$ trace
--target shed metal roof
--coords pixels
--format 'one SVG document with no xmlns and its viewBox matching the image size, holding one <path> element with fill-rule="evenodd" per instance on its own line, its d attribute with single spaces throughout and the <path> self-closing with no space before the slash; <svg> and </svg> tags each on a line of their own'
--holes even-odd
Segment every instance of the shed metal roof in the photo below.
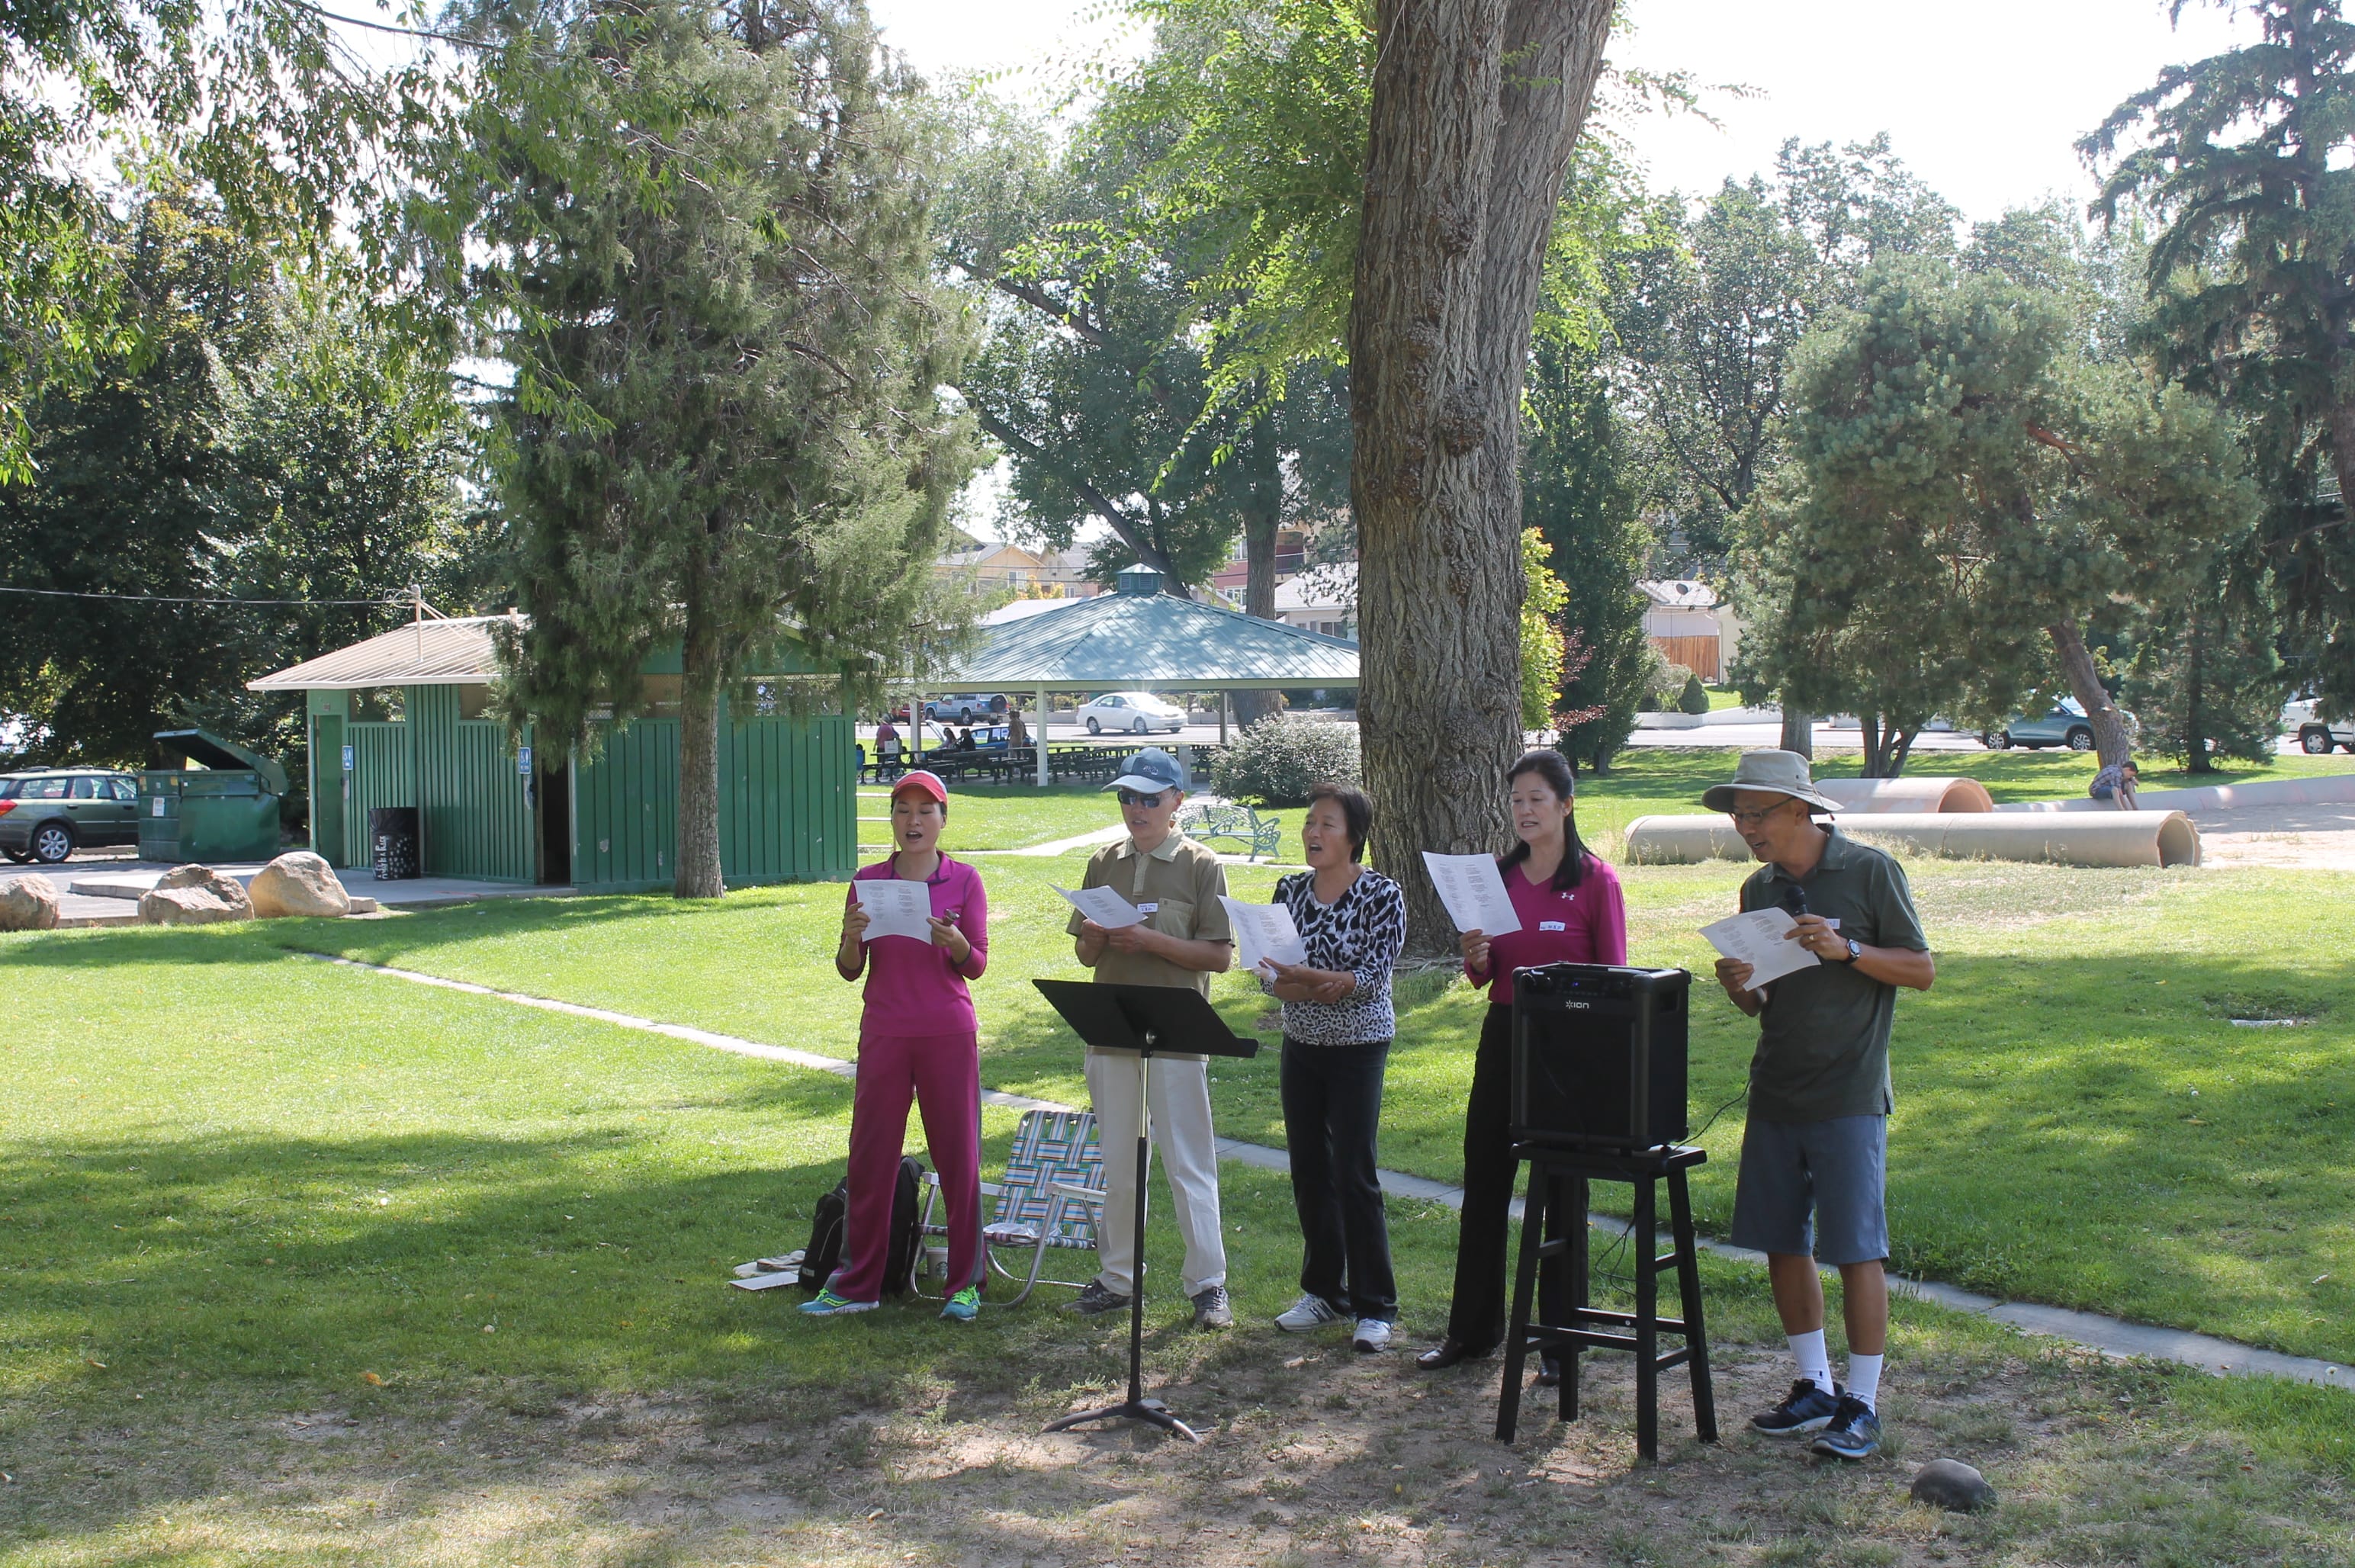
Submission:
<svg viewBox="0 0 2355 1568">
<path fill-rule="evenodd" d="M 1125 592 L 1069 601 L 1027 617 L 986 627 L 974 653 L 922 687 L 927 692 L 1078 691 L 1157 688 L 1208 691 L 1356 687 L 1359 677 L 1359 647 L 1354 642 L 1162 593 Z"/>
<path fill-rule="evenodd" d="M 354 689 L 384 686 L 438 686 L 486 683 L 497 671 L 492 628 L 503 623 L 522 625 L 523 617 L 482 616 L 434 620 L 406 625 L 249 682 L 250 690 Z"/>
</svg>

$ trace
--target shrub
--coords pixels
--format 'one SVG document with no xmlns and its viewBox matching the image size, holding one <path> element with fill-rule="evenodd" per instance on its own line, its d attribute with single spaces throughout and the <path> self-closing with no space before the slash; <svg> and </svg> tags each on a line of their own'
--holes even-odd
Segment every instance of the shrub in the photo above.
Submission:
<svg viewBox="0 0 2355 1568">
<path fill-rule="evenodd" d="M 1295 806 L 1305 804 L 1308 790 L 1318 782 L 1360 783 L 1359 740 L 1354 726 L 1273 715 L 1250 725 L 1211 762 L 1212 786 L 1226 798 L 1273 806 Z"/>
<path fill-rule="evenodd" d="M 1697 674 L 1688 676 L 1678 704 L 1679 710 L 1686 715 L 1706 715 L 1710 709 L 1710 698 Z"/>
</svg>

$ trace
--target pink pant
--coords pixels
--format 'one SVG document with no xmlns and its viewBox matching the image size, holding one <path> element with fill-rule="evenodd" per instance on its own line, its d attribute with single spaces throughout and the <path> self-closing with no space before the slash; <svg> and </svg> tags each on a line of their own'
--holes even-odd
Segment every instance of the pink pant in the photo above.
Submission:
<svg viewBox="0 0 2355 1568">
<path fill-rule="evenodd" d="M 879 1300 L 889 1246 L 891 1209 L 911 1097 L 920 1104 L 925 1136 L 945 1202 L 949 1238 L 948 1292 L 982 1282 L 977 1040 L 971 1032 L 911 1038 L 862 1037 L 855 1085 L 847 1172 L 847 1264 L 831 1285 L 837 1295 L 852 1301 Z"/>
</svg>

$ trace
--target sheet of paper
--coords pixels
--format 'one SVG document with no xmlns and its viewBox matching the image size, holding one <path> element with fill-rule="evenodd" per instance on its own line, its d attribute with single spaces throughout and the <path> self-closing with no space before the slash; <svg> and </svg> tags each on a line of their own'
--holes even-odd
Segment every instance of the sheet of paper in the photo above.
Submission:
<svg viewBox="0 0 2355 1568">
<path fill-rule="evenodd" d="M 1789 912 L 1777 907 L 1736 915 L 1702 928 L 1700 933 L 1721 955 L 1751 964 L 1753 969 L 1750 989 L 1755 990 L 1785 975 L 1822 962 L 1796 941 L 1785 938 L 1796 923 Z"/>
<path fill-rule="evenodd" d="M 1077 891 L 1067 890 L 1058 887 L 1055 891 L 1096 924 L 1107 930 L 1141 923 L 1144 917 L 1140 912 L 1111 889 L 1102 887 Z"/>
<path fill-rule="evenodd" d="M 886 935 L 906 936 L 928 943 L 932 939 L 927 921 L 932 911 L 928 883 L 890 879 L 853 881 L 853 890 L 870 921 L 864 936 L 869 942 Z"/>
<path fill-rule="evenodd" d="M 1244 968 L 1256 970 L 1268 960 L 1285 965 L 1304 965 L 1306 961 L 1305 945 L 1287 908 L 1280 903 L 1260 904 L 1247 903 L 1221 894 L 1220 901 L 1227 912 Z"/>
<path fill-rule="evenodd" d="M 1458 856 L 1423 852 L 1431 877 L 1451 917 L 1461 932 L 1479 931 L 1490 938 L 1521 930 L 1494 858 L 1487 855 Z"/>
</svg>

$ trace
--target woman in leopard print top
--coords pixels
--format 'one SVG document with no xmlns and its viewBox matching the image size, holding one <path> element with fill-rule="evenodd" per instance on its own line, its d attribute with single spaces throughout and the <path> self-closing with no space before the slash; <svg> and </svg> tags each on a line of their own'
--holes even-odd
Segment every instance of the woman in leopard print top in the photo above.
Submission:
<svg viewBox="0 0 2355 1568">
<path fill-rule="evenodd" d="M 1403 945 L 1407 919 L 1398 884 L 1361 866 L 1372 811 L 1365 795 L 1347 785 L 1321 784 L 1313 790 L 1301 834 L 1309 870 L 1280 880 L 1275 900 L 1287 908 L 1303 941 L 1305 963 L 1263 966 L 1262 987 L 1284 1003 L 1280 1081 L 1295 1202 L 1305 1241 L 1299 1302 L 1277 1318 L 1278 1327 L 1299 1333 L 1355 1317 L 1355 1346 L 1369 1352 L 1388 1347 L 1398 1303 L 1375 1154 L 1383 1078 L 1394 1027 L 1390 975 Z"/>
</svg>

